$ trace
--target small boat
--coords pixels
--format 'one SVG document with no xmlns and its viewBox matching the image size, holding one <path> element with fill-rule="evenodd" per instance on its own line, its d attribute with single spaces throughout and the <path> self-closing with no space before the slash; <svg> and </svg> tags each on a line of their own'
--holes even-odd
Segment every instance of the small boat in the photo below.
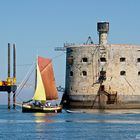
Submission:
<svg viewBox="0 0 140 140">
<path fill-rule="evenodd" d="M 61 112 L 62 110 L 62 106 L 60 105 L 49 105 L 51 104 L 47 101 L 57 100 L 58 98 L 58 94 L 57 89 L 55 83 L 53 69 L 52 64 L 52 60 L 47 58 L 45 58 L 38 56 L 36 64 L 35 79 L 35 90 L 34 95 L 32 99 L 26 102 L 23 102 L 22 107 L 22 112 L 39 112 L 50 113 L 55 112 L 53 113 Z"/>
<path fill-rule="evenodd" d="M 68 113 L 87 113 L 84 111 L 72 110 L 65 109 L 67 110 L 64 110 Z"/>
</svg>

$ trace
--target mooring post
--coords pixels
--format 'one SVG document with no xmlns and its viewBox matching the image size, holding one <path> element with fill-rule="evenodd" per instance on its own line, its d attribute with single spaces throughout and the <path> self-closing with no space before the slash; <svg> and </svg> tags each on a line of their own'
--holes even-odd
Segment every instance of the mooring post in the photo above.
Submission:
<svg viewBox="0 0 140 140">
<path fill-rule="evenodd" d="M 13 109 L 17 108 L 16 107 L 15 103 L 16 101 L 15 90 L 13 93 Z"/>
<path fill-rule="evenodd" d="M 7 84 L 10 85 L 10 43 L 8 43 L 8 73 Z M 8 109 L 10 109 L 10 91 L 8 91 Z"/>
<path fill-rule="evenodd" d="M 8 92 L 8 109 L 10 109 L 10 92 Z"/>
<path fill-rule="evenodd" d="M 15 44 L 13 44 L 13 85 L 15 85 L 16 81 L 16 53 Z M 15 89 L 13 92 L 13 109 L 15 109 L 16 105 L 15 106 L 16 98 L 15 93 L 16 95 Z"/>
</svg>

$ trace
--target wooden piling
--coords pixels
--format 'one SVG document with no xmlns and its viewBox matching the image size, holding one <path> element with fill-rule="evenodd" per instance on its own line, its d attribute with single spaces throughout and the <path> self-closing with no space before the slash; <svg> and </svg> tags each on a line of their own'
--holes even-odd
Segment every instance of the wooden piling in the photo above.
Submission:
<svg viewBox="0 0 140 140">
<path fill-rule="evenodd" d="M 13 92 L 13 109 L 17 108 L 16 107 L 16 103 L 15 105 L 16 99 L 15 92 Z"/>
<path fill-rule="evenodd" d="M 8 43 L 8 75 L 7 82 L 9 86 L 10 73 L 10 43 Z M 10 92 L 8 90 L 8 109 L 10 109 Z"/>
<path fill-rule="evenodd" d="M 10 109 L 10 92 L 8 92 L 8 109 Z"/>
<path fill-rule="evenodd" d="M 10 78 L 10 43 L 8 43 L 8 78 Z"/>
<path fill-rule="evenodd" d="M 16 82 L 16 53 L 15 44 L 13 44 L 13 82 L 14 86 Z M 16 98 L 15 94 L 16 94 L 14 90 L 13 92 L 13 109 L 15 109 L 16 105 L 15 106 Z"/>
<path fill-rule="evenodd" d="M 16 78 L 16 53 L 15 44 L 13 44 L 13 78 Z"/>
</svg>

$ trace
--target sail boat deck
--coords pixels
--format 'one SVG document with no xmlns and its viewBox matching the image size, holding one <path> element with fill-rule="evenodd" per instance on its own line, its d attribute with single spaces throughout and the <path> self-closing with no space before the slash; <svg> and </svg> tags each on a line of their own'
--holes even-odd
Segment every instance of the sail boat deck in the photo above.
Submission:
<svg viewBox="0 0 140 140">
<path fill-rule="evenodd" d="M 47 107 L 43 106 L 41 107 L 30 105 L 23 104 L 22 107 L 22 112 L 36 112 L 49 113 L 58 113 L 62 111 L 62 106 L 51 106 Z"/>
</svg>

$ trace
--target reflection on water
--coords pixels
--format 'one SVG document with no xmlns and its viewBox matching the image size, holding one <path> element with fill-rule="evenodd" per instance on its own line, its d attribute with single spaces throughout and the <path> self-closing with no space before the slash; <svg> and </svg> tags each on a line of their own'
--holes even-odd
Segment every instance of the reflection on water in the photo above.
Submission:
<svg viewBox="0 0 140 140">
<path fill-rule="evenodd" d="M 47 117 L 56 116 L 56 113 L 33 113 L 34 116 L 39 117 Z"/>
<path fill-rule="evenodd" d="M 112 123 L 119 124 L 117 123 L 122 124 L 140 124 L 140 120 L 67 120 L 64 122 L 68 122 L 81 123 Z"/>
<path fill-rule="evenodd" d="M 106 113 L 111 114 L 140 114 L 140 109 L 73 109 L 69 111 L 72 113 L 92 113 L 95 114 L 93 113 L 104 114 L 108 114 Z"/>
<path fill-rule="evenodd" d="M 33 113 L 33 116 L 35 116 L 35 122 L 38 123 L 45 123 L 45 122 L 49 123 L 53 123 L 55 121 L 53 120 L 49 119 L 57 114 L 53 113 Z"/>
<path fill-rule="evenodd" d="M 140 134 L 140 111 L 138 110 L 78 110 L 77 112 L 71 113 L 66 113 L 64 110 L 63 113 L 47 113 L 22 113 L 20 107 L 18 110 L 20 111 L 14 110 L 8 111 L 7 108 L 0 107 L 0 139 L 5 140 L 7 140 L 10 136 L 10 139 L 15 140 L 24 139 L 29 140 L 27 139 L 50 140 L 60 140 L 67 139 L 78 140 L 85 139 L 90 140 L 94 139 L 99 140 L 105 139 L 103 140 L 115 140 L 113 139 L 120 140 L 125 140 L 123 139 L 132 140 L 137 138 Z"/>
<path fill-rule="evenodd" d="M 114 123 L 118 124 L 116 123 L 125 124 L 140 124 L 140 120 L 70 120 L 72 119 L 64 120 L 56 120 L 56 121 L 49 119 L 45 119 L 41 118 L 43 119 L 28 120 L 10 120 L 0 119 L 0 123 L 4 124 L 8 123 L 9 124 L 15 124 L 22 123 L 20 124 L 24 123 L 23 124 L 29 123 L 27 124 L 32 123 L 66 123 L 64 122 L 69 123 L 69 122 L 76 123 Z"/>
</svg>

